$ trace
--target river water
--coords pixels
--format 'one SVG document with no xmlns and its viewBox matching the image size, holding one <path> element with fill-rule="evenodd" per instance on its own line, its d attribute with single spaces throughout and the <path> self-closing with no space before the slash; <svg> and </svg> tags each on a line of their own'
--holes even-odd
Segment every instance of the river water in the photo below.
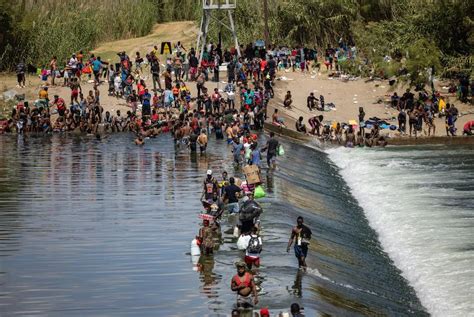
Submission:
<svg viewBox="0 0 474 317">
<path fill-rule="evenodd" d="M 371 226 L 376 230 L 384 248 L 415 289 L 423 305 L 435 316 L 474 316 L 474 146 L 406 146 L 381 149 L 357 149 L 351 150 L 340 148 L 329 151 L 329 157 L 340 167 L 340 171 L 359 203 L 363 208 Z"/>
<path fill-rule="evenodd" d="M 230 290 L 230 281 L 235 271 L 233 263 L 241 257 L 231 233 L 230 219 L 224 218 L 222 226 L 222 244 L 213 257 L 200 257 L 195 264 L 189 254 L 191 239 L 198 233 L 199 221 L 201 181 L 209 168 L 219 173 L 225 169 L 232 175 L 231 153 L 226 144 L 212 139 L 206 155 L 191 156 L 187 150 L 177 150 L 168 134 L 149 141 L 142 147 L 133 146 L 131 135 L 118 134 L 102 140 L 68 136 L 30 137 L 2 136 L 0 141 L 0 311 L 2 316 L 30 315 L 35 316 L 228 316 L 237 298 Z M 429 244 L 437 235 L 410 234 L 407 216 L 402 217 L 403 239 L 398 242 L 384 232 L 397 229 L 394 211 L 386 206 L 403 200 L 390 194 L 391 188 L 384 184 L 386 193 L 376 192 L 381 200 L 385 194 L 387 199 L 378 212 L 386 214 L 386 230 L 381 229 L 380 221 L 372 216 L 371 207 L 355 188 L 347 152 L 335 151 L 328 154 L 295 144 L 285 143 L 286 155 L 280 159 L 278 172 L 263 172 L 268 196 L 263 199 L 262 232 L 264 248 L 258 282 L 260 290 L 260 307 L 269 307 L 272 313 L 287 311 L 292 302 L 299 302 L 308 316 L 355 316 L 406 315 L 421 316 L 439 312 L 424 296 L 434 294 L 445 300 L 457 296 L 447 304 L 460 305 L 459 314 L 469 308 L 469 303 L 450 290 L 424 293 L 423 289 L 437 289 L 432 274 L 442 275 L 444 285 L 465 281 L 464 287 L 472 287 L 472 279 L 464 278 L 471 272 L 469 267 L 456 264 L 448 248 L 454 248 L 465 261 L 472 260 L 472 246 L 468 245 L 470 217 L 464 219 L 466 240 L 452 237 L 438 253 Z M 315 234 L 308 259 L 309 273 L 298 272 L 296 258 L 285 250 L 291 228 L 300 214 Z M 376 177 L 373 181 L 382 183 L 385 151 L 373 151 Z M 434 254 L 433 259 L 422 265 L 394 252 L 396 242 L 401 249 L 410 247 L 416 260 Z M 445 271 L 438 272 L 428 264 L 449 257 Z M 424 215 L 422 211 L 411 231 L 430 230 L 420 219 Z M 452 219 L 460 219 L 462 202 L 456 197 Z M 354 161 L 371 160 L 365 152 L 356 150 Z M 397 163 L 391 162 L 385 169 L 390 169 Z M 381 202 L 369 200 L 375 207 Z M 418 213 L 416 203 L 411 210 Z M 460 178 L 469 174 L 460 172 Z M 456 182 L 447 182 L 457 188 Z"/>
</svg>

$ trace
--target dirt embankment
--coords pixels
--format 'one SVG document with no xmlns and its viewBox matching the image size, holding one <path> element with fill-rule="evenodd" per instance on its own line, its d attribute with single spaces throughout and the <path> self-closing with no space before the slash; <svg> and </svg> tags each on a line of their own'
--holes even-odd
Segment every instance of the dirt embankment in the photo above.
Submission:
<svg viewBox="0 0 474 317">
<path fill-rule="evenodd" d="M 358 121 L 359 107 L 363 107 L 366 114 L 365 118 L 377 117 L 398 126 L 398 111 L 388 105 L 391 94 L 396 91 L 400 97 L 405 92 L 405 87 L 391 87 L 387 81 L 375 81 L 367 82 L 363 79 L 345 82 L 338 79 L 328 77 L 327 72 L 323 71 L 313 74 L 303 74 L 299 72 L 281 72 L 277 75 L 284 78 L 276 81 L 275 90 L 276 98 L 271 102 L 269 114 L 273 113 L 273 109 L 277 108 L 289 129 L 295 129 L 295 122 L 302 115 L 307 126 L 307 121 L 310 117 L 322 114 L 325 122 L 348 122 L 352 120 Z M 462 134 L 463 125 L 468 121 L 474 120 L 474 105 L 464 104 L 458 101 L 454 95 L 449 94 L 442 88 L 447 83 L 437 82 L 437 89 L 443 93 L 447 102 L 454 103 L 460 112 L 460 116 L 456 124 L 458 134 Z M 335 104 L 335 110 L 321 112 L 317 110 L 310 111 L 307 107 L 306 99 L 312 91 L 317 98 L 323 94 L 326 104 L 331 103 Z M 444 118 L 435 118 L 436 136 L 446 136 Z M 282 102 L 287 91 L 291 91 L 293 103 L 292 109 L 285 109 Z M 391 137 L 405 137 L 396 131 L 382 130 Z M 423 131 L 419 137 L 424 137 Z"/>
</svg>

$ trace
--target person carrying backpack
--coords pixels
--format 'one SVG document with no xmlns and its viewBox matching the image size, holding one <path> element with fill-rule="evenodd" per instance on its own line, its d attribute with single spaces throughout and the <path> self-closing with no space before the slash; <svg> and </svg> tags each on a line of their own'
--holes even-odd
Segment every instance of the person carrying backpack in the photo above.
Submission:
<svg viewBox="0 0 474 317">
<path fill-rule="evenodd" d="M 246 194 L 242 199 L 243 203 L 240 207 L 239 218 L 240 226 L 240 230 L 242 234 L 248 234 L 252 232 L 252 228 L 254 227 L 258 228 L 260 222 L 259 217 L 262 212 L 262 208 L 253 198 L 253 193 L 251 192 Z"/>
<path fill-rule="evenodd" d="M 262 240 L 260 236 L 258 235 L 256 227 L 252 227 L 249 241 L 248 245 L 246 249 L 246 252 L 244 260 L 247 265 L 249 271 L 250 270 L 251 270 L 253 265 L 258 268 L 260 265 L 260 254 L 262 250 Z"/>
</svg>

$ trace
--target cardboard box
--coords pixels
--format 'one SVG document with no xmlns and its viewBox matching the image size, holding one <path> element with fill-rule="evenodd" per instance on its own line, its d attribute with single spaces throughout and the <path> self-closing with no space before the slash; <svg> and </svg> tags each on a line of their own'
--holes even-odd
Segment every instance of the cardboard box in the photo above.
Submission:
<svg viewBox="0 0 474 317">
<path fill-rule="evenodd" d="M 254 165 L 248 165 L 244 167 L 243 168 L 243 173 L 244 173 L 248 184 L 256 184 L 261 183 L 260 177 L 259 174 L 259 170 L 258 166 Z"/>
<path fill-rule="evenodd" d="M 242 182 L 242 180 L 240 178 L 234 177 L 235 181 L 235 185 L 239 187 L 241 186 Z"/>
</svg>

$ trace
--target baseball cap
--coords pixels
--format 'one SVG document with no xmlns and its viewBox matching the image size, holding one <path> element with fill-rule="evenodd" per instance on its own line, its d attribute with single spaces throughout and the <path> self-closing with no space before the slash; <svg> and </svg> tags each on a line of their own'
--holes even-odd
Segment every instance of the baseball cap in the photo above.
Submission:
<svg viewBox="0 0 474 317">
<path fill-rule="evenodd" d="M 207 170 L 207 175 L 212 175 L 212 170 Z"/>
<path fill-rule="evenodd" d="M 260 311 L 260 316 L 263 317 L 270 317 L 270 314 L 268 308 L 262 308 Z"/>
</svg>

